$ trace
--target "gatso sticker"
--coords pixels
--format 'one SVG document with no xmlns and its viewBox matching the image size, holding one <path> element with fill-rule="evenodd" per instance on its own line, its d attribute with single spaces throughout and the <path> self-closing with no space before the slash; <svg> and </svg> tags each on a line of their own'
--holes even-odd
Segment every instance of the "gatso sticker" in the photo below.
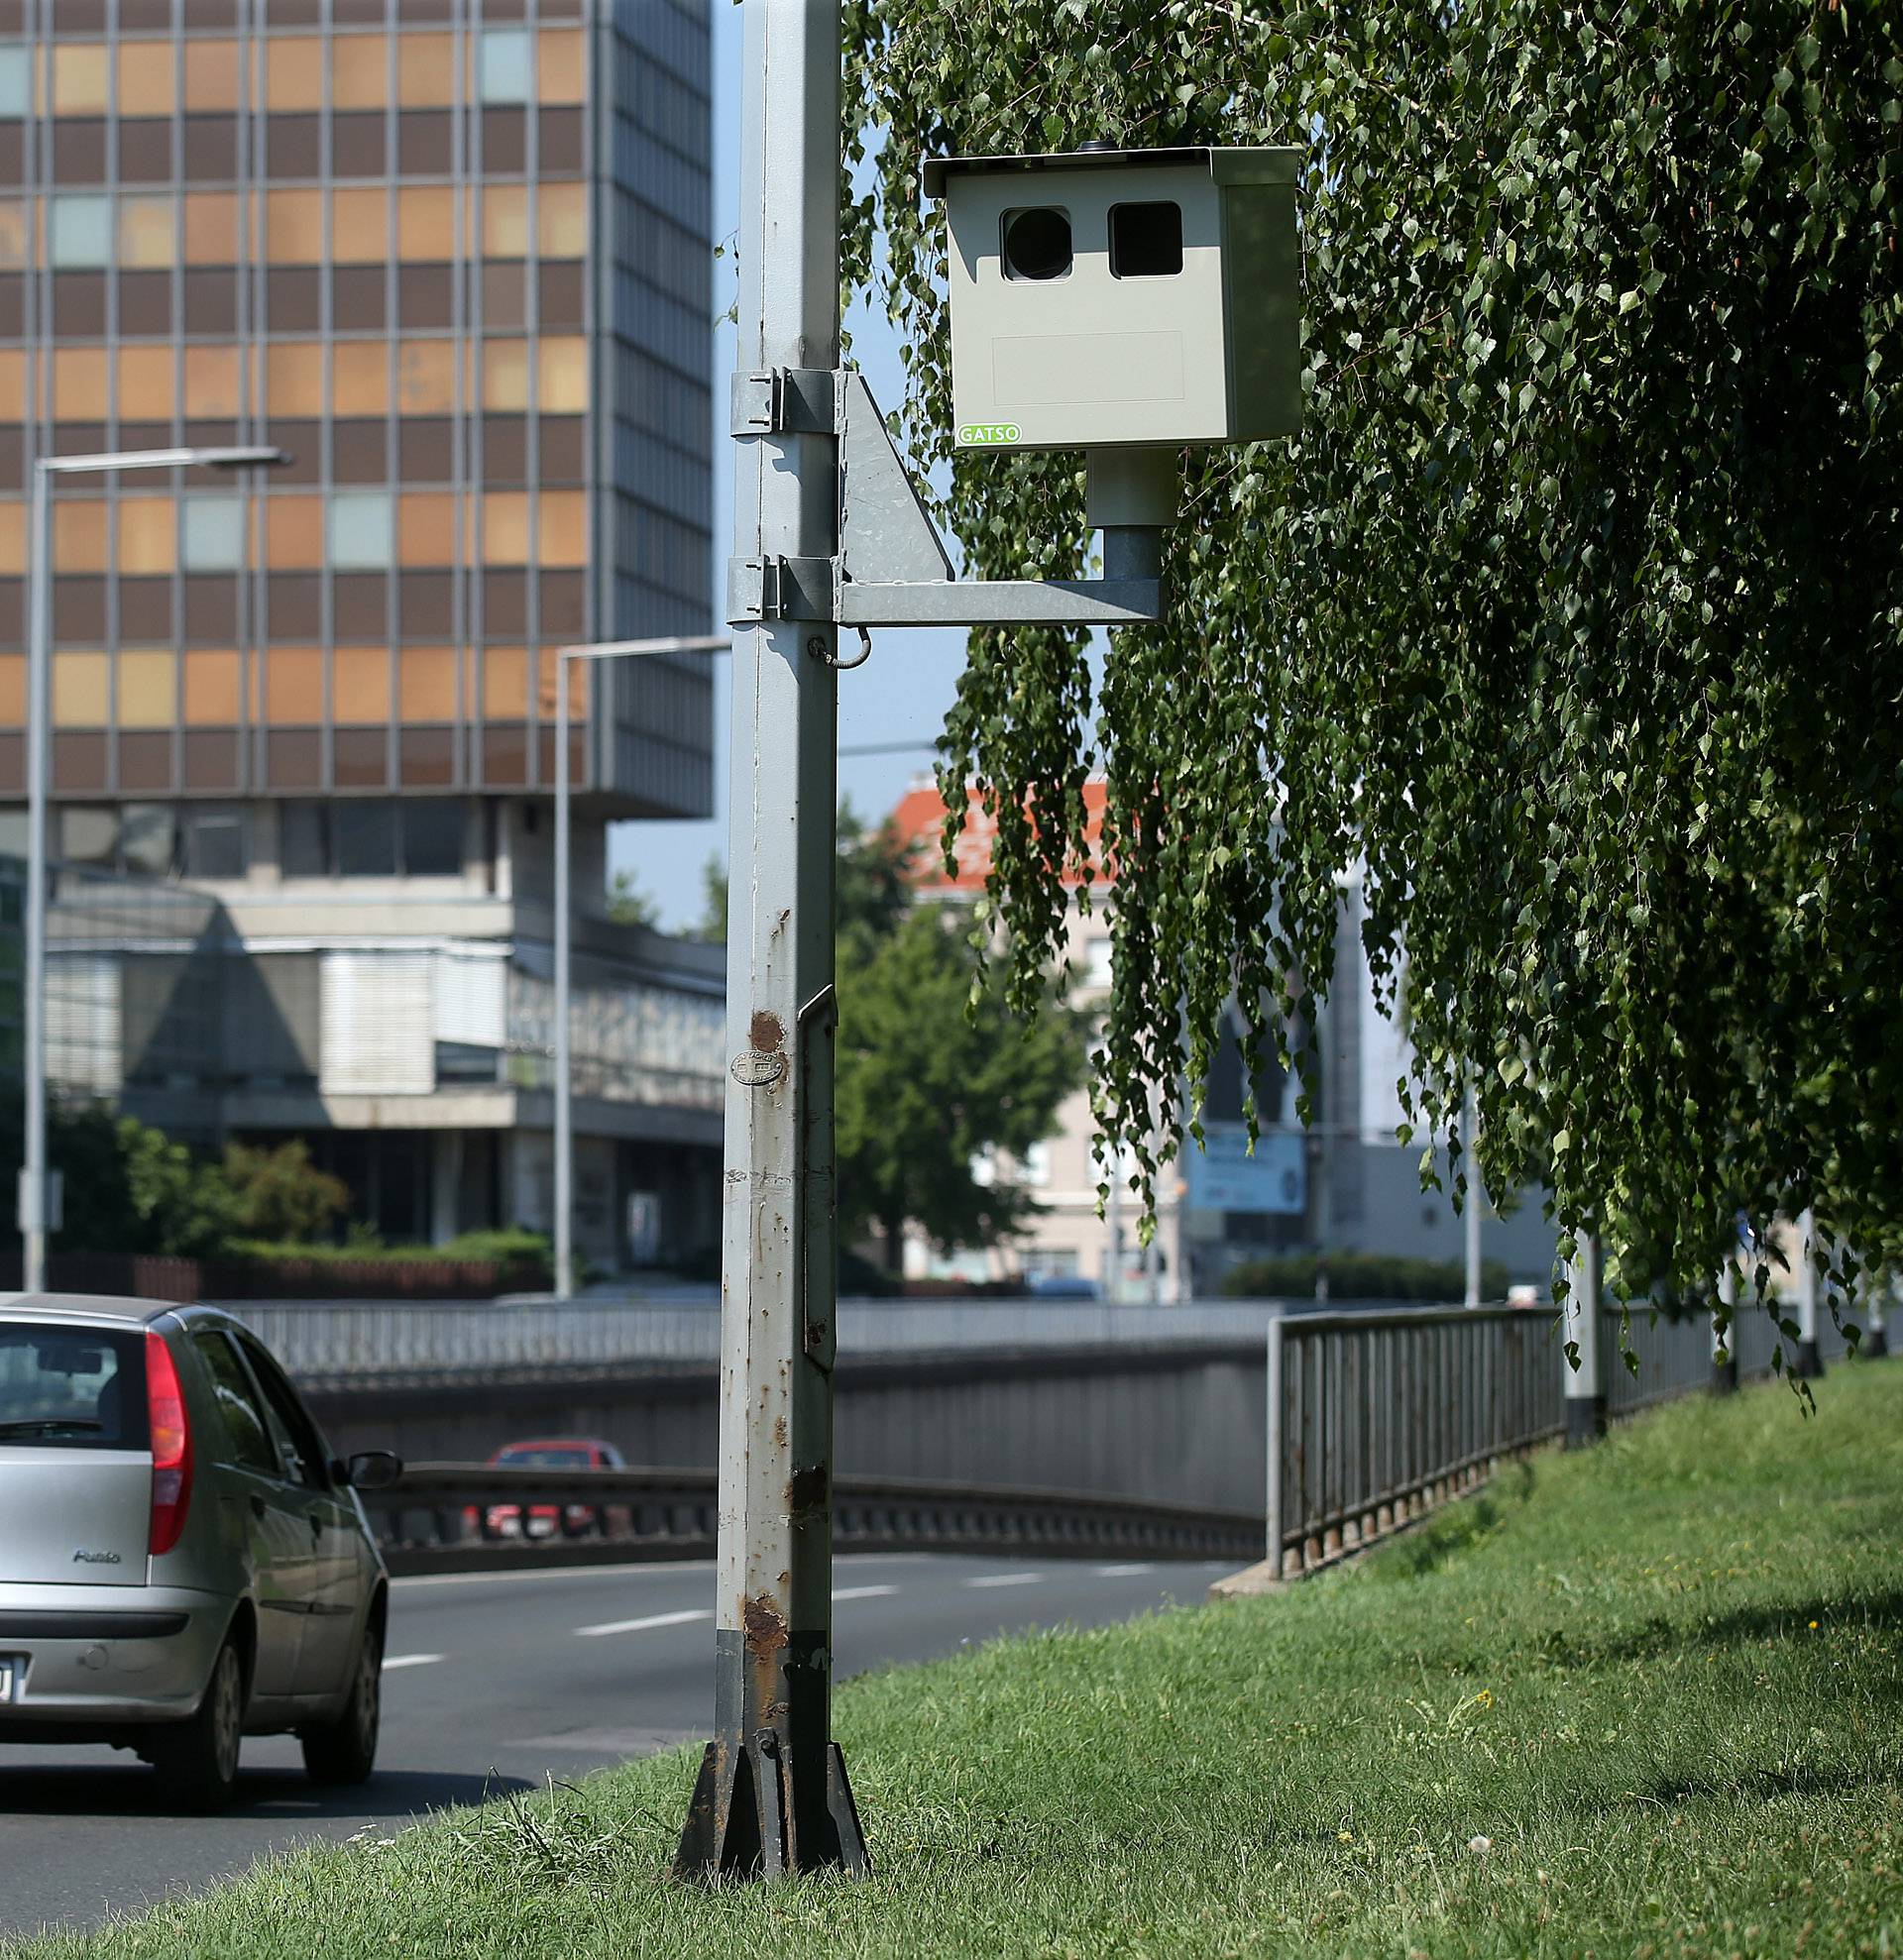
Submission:
<svg viewBox="0 0 1903 1960">
<path fill-rule="evenodd" d="M 1021 438 L 1020 426 L 1013 422 L 979 423 L 960 425 L 957 434 L 958 446 L 978 446 L 1017 443 Z"/>
</svg>

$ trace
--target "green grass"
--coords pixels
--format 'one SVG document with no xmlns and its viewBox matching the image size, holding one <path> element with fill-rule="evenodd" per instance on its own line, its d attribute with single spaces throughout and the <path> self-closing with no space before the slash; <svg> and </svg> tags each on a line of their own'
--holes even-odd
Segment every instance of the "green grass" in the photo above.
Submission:
<svg viewBox="0 0 1903 1960">
<path fill-rule="evenodd" d="M 1169 1613 L 1117 1628 L 1018 1640 L 845 1686 L 836 1713 L 877 1866 L 873 1878 L 699 1891 L 664 1878 L 693 1767 L 678 1753 L 514 1803 L 447 1815 L 385 1841 L 316 1849 L 265 1866 L 234 1887 L 71 1942 L 0 1948 L 0 1953 L 383 1956 L 992 1955 L 1638 1956 L 1903 1952 L 1903 1361 L 1835 1368 L 1810 1419 L 1779 1386 L 1662 1411 L 1583 1457 L 1546 1457 L 1368 1560 L 1269 1597 Z"/>
</svg>

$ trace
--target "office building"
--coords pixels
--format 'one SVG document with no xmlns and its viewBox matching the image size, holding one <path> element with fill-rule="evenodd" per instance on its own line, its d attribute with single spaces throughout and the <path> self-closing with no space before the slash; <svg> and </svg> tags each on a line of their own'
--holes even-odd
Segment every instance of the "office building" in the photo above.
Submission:
<svg viewBox="0 0 1903 1960">
<path fill-rule="evenodd" d="M 22 796 L 27 493 L 35 455 L 227 442 L 279 444 L 294 461 L 241 483 L 182 473 L 69 479 L 55 498 L 53 555 L 55 854 L 72 865 L 184 880 L 217 898 L 247 957 L 305 962 L 279 1002 L 280 1053 L 219 1061 L 219 1126 L 232 1133 L 305 1133 L 392 1231 L 547 1219 L 547 1071 L 509 1074 L 510 1001 L 547 984 L 555 647 L 568 641 L 709 631 L 712 403 L 709 19 L 702 0 L 0 0 L 0 800 Z M 705 962 L 612 927 L 601 895 L 609 819 L 706 815 L 712 795 L 712 683 L 705 659 L 665 657 L 573 671 L 579 979 L 680 969 L 689 998 L 706 1000 Z M 625 1202 L 690 1161 L 718 1180 L 719 1113 L 697 1091 L 681 1109 L 583 1093 L 578 1182 L 607 1192 L 590 1250 L 619 1258 Z"/>
</svg>

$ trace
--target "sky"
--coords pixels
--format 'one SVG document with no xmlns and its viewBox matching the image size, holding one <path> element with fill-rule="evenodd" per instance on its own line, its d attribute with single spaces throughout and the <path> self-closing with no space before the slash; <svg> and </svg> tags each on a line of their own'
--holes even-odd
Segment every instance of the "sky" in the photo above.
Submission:
<svg viewBox="0 0 1903 1960">
<path fill-rule="evenodd" d="M 840 676 L 840 787 L 861 815 L 875 818 L 894 806 L 912 781 L 932 768 L 931 748 L 953 699 L 965 652 L 962 630 L 879 629 L 867 665 Z M 703 910 L 703 868 L 710 855 L 728 858 L 727 822 L 728 711 L 728 657 L 716 656 L 714 818 L 697 822 L 628 822 L 611 832 L 610 870 L 631 872 L 637 886 L 657 902 L 663 926 L 680 930 L 698 920 Z M 716 239 L 729 240 L 737 224 L 742 9 L 717 0 L 714 6 L 714 202 Z M 728 375 L 733 367 L 734 330 L 724 320 L 716 331 L 714 403 L 716 415 L 714 532 L 715 619 L 724 609 L 725 567 L 731 550 L 731 442 L 727 432 Z M 897 335 L 884 317 L 856 307 L 848 320 L 853 358 L 883 408 L 902 398 Z M 731 250 L 715 265 L 716 312 L 725 312 L 735 291 Z M 864 755 L 852 750 L 915 743 L 907 752 Z"/>
</svg>

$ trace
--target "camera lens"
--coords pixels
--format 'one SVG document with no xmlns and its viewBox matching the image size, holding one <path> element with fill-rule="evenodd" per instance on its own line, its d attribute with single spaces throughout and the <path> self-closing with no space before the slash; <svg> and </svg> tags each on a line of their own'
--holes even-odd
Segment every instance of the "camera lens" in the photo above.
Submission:
<svg viewBox="0 0 1903 1960">
<path fill-rule="evenodd" d="M 1072 263 L 1071 231 L 1065 211 L 1048 207 L 1022 210 L 1006 215 L 1003 237 L 1003 258 L 1007 276 L 1015 279 L 1041 281 L 1062 277 L 1069 272 Z"/>
</svg>

